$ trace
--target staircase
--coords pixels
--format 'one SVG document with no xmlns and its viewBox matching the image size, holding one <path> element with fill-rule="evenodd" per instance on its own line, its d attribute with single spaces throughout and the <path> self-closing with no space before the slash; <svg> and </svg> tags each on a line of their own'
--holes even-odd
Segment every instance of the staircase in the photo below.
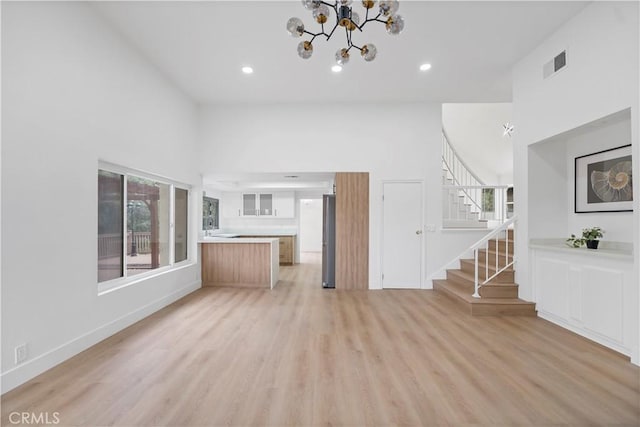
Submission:
<svg viewBox="0 0 640 427">
<path fill-rule="evenodd" d="M 442 203 L 443 211 L 443 228 L 487 228 L 488 224 L 487 218 L 483 218 L 483 190 L 486 186 L 482 180 L 470 169 L 458 154 L 448 138 L 444 129 L 442 129 L 442 179 L 443 199 Z"/>
<path fill-rule="evenodd" d="M 460 269 L 446 269 L 446 280 L 433 280 L 434 289 L 455 301 L 472 315 L 485 316 L 536 316 L 535 303 L 528 302 L 518 298 L 518 285 L 514 283 L 513 255 L 514 239 L 513 229 L 506 229 L 501 237 L 487 238 L 475 246 L 485 245 L 476 249 L 478 264 L 478 279 L 481 284 L 488 276 L 490 280 L 485 284 L 479 285 L 478 295 L 474 296 L 476 288 L 476 259 L 460 259 Z"/>
<path fill-rule="evenodd" d="M 442 176 L 443 192 L 443 199 L 442 203 L 443 211 L 443 228 L 487 228 L 488 220 L 480 218 L 481 212 L 481 208 L 475 200 L 480 200 L 477 190 L 467 189 L 462 188 L 456 185 L 456 180 L 452 177 L 451 172 L 448 168 L 444 167 Z"/>
</svg>

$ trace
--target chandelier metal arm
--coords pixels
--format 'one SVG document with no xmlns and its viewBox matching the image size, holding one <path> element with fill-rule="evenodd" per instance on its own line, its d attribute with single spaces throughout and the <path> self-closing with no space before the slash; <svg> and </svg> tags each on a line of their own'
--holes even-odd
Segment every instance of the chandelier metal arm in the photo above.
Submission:
<svg viewBox="0 0 640 427">
<path fill-rule="evenodd" d="M 383 14 L 379 13 L 373 18 L 368 18 L 368 8 L 367 10 L 367 15 L 364 22 L 362 24 L 359 28 L 361 28 L 362 29 L 365 25 L 366 23 L 375 21 L 376 22 L 380 22 L 386 24 L 387 22 L 387 21 L 379 19 L 379 17 Z"/>
<path fill-rule="evenodd" d="M 331 31 L 327 36 L 327 41 L 329 40 L 335 31 L 338 26 L 338 23 L 336 23 Z"/>
<path fill-rule="evenodd" d="M 328 6 L 332 8 L 337 11 L 337 3 L 329 3 L 322 0 L 320 2 L 320 3 Z"/>
</svg>

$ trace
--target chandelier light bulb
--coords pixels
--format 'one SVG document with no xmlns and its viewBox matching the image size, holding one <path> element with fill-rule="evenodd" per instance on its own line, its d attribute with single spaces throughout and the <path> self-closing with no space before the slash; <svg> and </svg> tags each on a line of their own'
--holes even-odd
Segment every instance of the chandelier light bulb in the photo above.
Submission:
<svg viewBox="0 0 640 427">
<path fill-rule="evenodd" d="M 349 49 L 343 48 L 337 51 L 335 55 L 336 63 L 339 65 L 345 65 L 349 62 L 350 56 L 348 50 Z"/>
<path fill-rule="evenodd" d="M 370 43 L 368 44 L 367 44 L 362 47 L 361 54 L 365 61 L 369 62 L 373 61 L 376 57 L 377 53 L 377 49 L 375 45 L 374 45 Z"/>
<path fill-rule="evenodd" d="M 375 0 L 362 0 L 362 4 L 365 9 L 370 9 L 374 7 L 376 2 Z"/>
<path fill-rule="evenodd" d="M 387 33 L 393 35 L 397 35 L 401 33 L 404 28 L 404 19 L 399 15 L 393 15 L 388 18 L 386 23 L 386 27 Z"/>
<path fill-rule="evenodd" d="M 385 16 L 389 16 L 394 15 L 397 11 L 399 7 L 399 3 L 398 0 L 383 0 L 378 3 L 380 4 L 379 5 L 380 13 Z"/>
<path fill-rule="evenodd" d="M 352 12 L 350 21 L 349 21 L 347 25 L 347 29 L 350 31 L 353 31 L 360 26 L 360 19 L 359 15 L 355 12 Z"/>
<path fill-rule="evenodd" d="M 327 22 L 328 18 L 330 15 L 330 11 L 328 6 L 324 4 L 323 4 L 318 7 L 314 9 L 312 13 L 314 18 L 318 23 L 323 24 Z"/>
<path fill-rule="evenodd" d="M 341 6 L 351 6 L 352 2 L 352 0 L 338 0 L 338 5 Z"/>
<path fill-rule="evenodd" d="M 252 74 L 254 70 L 253 69 L 253 68 L 248 66 L 244 66 L 243 68 L 242 66 L 242 72 L 245 74 Z"/>
<path fill-rule="evenodd" d="M 318 8 L 322 3 L 321 2 L 321 0 L 302 0 L 302 3 L 306 10 L 311 10 Z"/>
<path fill-rule="evenodd" d="M 341 72 L 342 70 L 342 66 L 338 65 L 333 65 L 331 68 L 332 72 L 337 73 Z"/>
<path fill-rule="evenodd" d="M 299 56 L 304 59 L 307 59 L 311 57 L 313 53 L 313 46 L 311 42 L 309 41 L 303 41 L 298 44 L 297 51 Z"/>
<path fill-rule="evenodd" d="M 421 64 L 419 68 L 421 72 L 422 71 L 429 71 L 427 70 L 431 69 L 431 64 L 427 63 L 423 63 L 425 64 Z"/>
<path fill-rule="evenodd" d="M 303 35 L 304 33 L 304 25 L 302 21 L 298 18 L 297 17 L 293 17 L 288 20 L 286 27 L 288 32 L 290 36 L 295 37 L 299 37 Z"/>
</svg>

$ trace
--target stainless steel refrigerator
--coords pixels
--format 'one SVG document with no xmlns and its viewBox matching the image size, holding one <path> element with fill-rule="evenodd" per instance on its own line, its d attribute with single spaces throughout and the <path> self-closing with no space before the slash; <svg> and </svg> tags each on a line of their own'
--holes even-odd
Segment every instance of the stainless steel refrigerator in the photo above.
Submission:
<svg viewBox="0 0 640 427">
<path fill-rule="evenodd" d="M 336 200 L 335 195 L 323 195 L 323 242 L 322 247 L 323 251 L 322 256 L 322 286 L 325 288 L 335 288 L 335 215 L 336 211 L 335 206 Z"/>
</svg>

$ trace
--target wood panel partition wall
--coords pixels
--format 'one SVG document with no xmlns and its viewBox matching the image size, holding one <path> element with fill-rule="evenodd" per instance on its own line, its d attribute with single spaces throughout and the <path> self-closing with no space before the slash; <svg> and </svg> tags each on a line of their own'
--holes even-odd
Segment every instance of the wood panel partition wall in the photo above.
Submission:
<svg viewBox="0 0 640 427">
<path fill-rule="evenodd" d="M 368 289 L 369 285 L 368 273 L 369 267 L 368 263 L 369 257 L 369 173 L 336 173 L 336 240 L 335 283 L 336 289 Z"/>
</svg>

